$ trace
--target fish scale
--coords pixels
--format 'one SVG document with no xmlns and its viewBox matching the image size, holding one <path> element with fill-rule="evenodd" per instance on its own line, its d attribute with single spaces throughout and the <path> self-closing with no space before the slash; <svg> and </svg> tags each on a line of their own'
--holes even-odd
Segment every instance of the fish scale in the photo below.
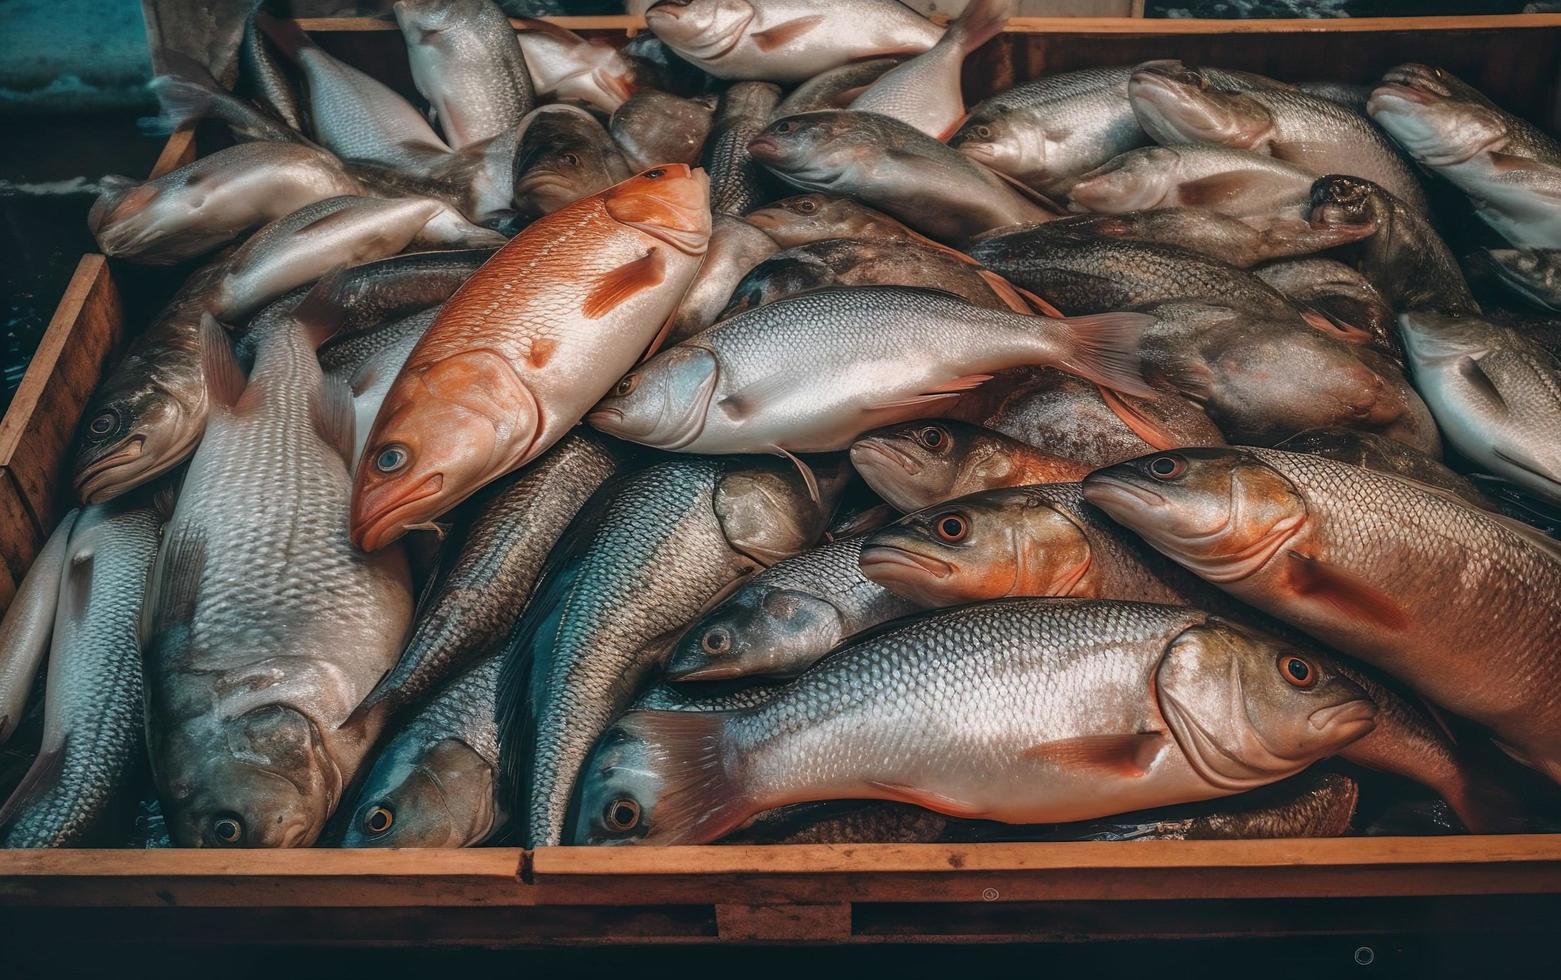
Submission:
<svg viewBox="0 0 1561 980">
<path fill-rule="evenodd" d="M 429 100 L 444 138 L 456 149 L 489 139 L 515 127 L 535 103 L 532 80 L 514 31 L 499 6 L 491 0 L 402 0 L 393 10 L 406 41 L 415 87 Z"/>
</svg>

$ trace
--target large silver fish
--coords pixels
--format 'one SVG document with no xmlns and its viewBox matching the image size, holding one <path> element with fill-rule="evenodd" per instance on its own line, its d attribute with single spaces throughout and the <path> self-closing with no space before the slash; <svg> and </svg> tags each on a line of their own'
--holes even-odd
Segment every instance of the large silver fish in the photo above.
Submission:
<svg viewBox="0 0 1561 980">
<path fill-rule="evenodd" d="M 69 537 L 80 511 L 72 510 L 66 513 L 34 559 L 0 621 L 0 746 L 8 741 L 22 722 L 38 671 L 46 661 L 55 620 L 61 582 L 65 572 Z"/>
<path fill-rule="evenodd" d="M 1196 207 L 1239 218 L 1302 218 L 1308 209 L 1312 185 L 1318 175 L 1309 169 L 1258 152 L 1221 146 L 1191 145 L 1145 147 L 1131 150 L 1080 176 L 1068 191 L 1076 209 L 1113 214 L 1164 207 Z"/>
<path fill-rule="evenodd" d="M 515 127 L 536 102 L 532 81 L 515 33 L 499 5 L 490 0 L 397 0 L 392 10 L 405 39 L 414 83 L 429 103 L 438 126 L 451 147 L 458 149 L 496 136 Z"/>
<path fill-rule="evenodd" d="M 844 109 L 874 81 L 888 71 L 907 59 L 901 57 L 886 57 L 851 63 L 820 73 L 792 90 L 776 109 L 774 116 L 778 117 L 822 109 Z"/>
<path fill-rule="evenodd" d="M 1249 268 L 1270 260 L 1309 255 L 1359 240 L 1370 234 L 1369 228 L 1342 226 L 1315 226 L 1303 218 L 1237 218 L 1201 207 L 1157 207 L 1153 209 L 1111 214 L 1080 214 L 1059 219 L 1051 224 L 1057 232 L 1124 239 L 1178 247 L 1242 268 Z"/>
</svg>

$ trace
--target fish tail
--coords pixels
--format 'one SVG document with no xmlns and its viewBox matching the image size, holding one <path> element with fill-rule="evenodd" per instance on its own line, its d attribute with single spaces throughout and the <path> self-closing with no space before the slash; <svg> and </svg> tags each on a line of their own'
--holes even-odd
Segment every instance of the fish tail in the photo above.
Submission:
<svg viewBox="0 0 1561 980">
<path fill-rule="evenodd" d="M 632 712 L 619 721 L 617 727 L 646 743 L 647 755 L 662 781 L 646 843 L 689 844 L 713 842 L 733 830 L 756 811 L 743 790 L 741 769 L 727 749 L 726 726 L 732 712 L 660 711 Z"/>
<path fill-rule="evenodd" d="M 1015 11 L 1015 0 L 972 0 L 965 10 L 950 26 L 947 33 L 947 39 L 965 54 L 969 54 L 1000 33 Z"/>
<path fill-rule="evenodd" d="M 1143 379 L 1139 353 L 1142 335 L 1155 320 L 1148 315 L 1128 312 L 1114 312 L 1045 321 L 1062 335 L 1061 352 L 1054 366 L 1124 394 L 1153 398 L 1157 394 Z"/>
<path fill-rule="evenodd" d="M 184 128 L 214 113 L 215 93 L 203 78 L 188 76 L 182 72 L 158 75 L 148 84 L 159 103 L 160 109 L 159 115 L 138 120 L 138 129 L 150 135 L 164 135 Z"/>
<path fill-rule="evenodd" d="M 0 847 L 19 848 L 47 846 L 49 841 L 32 839 L 33 835 L 28 833 L 26 815 L 41 805 L 58 786 L 63 775 L 66 757 L 63 744 L 44 748 L 35 758 L 21 781 L 0 809 Z"/>
</svg>

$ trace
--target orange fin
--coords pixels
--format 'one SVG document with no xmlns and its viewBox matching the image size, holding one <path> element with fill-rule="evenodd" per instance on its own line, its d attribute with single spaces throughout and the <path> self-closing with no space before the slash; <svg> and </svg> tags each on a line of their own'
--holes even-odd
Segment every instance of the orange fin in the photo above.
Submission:
<svg viewBox="0 0 1561 980">
<path fill-rule="evenodd" d="M 1024 298 L 1028 301 L 1035 313 L 1052 318 L 1063 318 L 1064 314 L 1056 307 L 1038 295 L 1022 287 L 1014 286 L 1013 288 Z"/>
<path fill-rule="evenodd" d="M 1083 770 L 1109 776 L 1136 778 L 1144 776 L 1167 741 L 1162 732 L 1083 736 L 1035 745 L 1021 752 L 1022 758 L 1049 762 L 1061 768 Z"/>
<path fill-rule="evenodd" d="M 1033 311 L 1031 306 L 1016 288 L 1004 278 L 996 273 L 980 267 L 976 273 L 986 283 L 993 293 L 1013 311 L 1021 314 L 1030 315 Z"/>
<path fill-rule="evenodd" d="M 1363 329 L 1312 308 L 1303 308 L 1301 312 L 1302 318 L 1311 326 L 1325 333 L 1336 337 L 1348 343 L 1357 344 L 1369 343 L 1373 337 Z"/>
<path fill-rule="evenodd" d="M 786 22 L 775 27 L 752 35 L 751 39 L 760 51 L 770 52 L 803 36 L 825 21 L 825 16 L 821 14 L 802 17 Z"/>
<path fill-rule="evenodd" d="M 627 263 L 604 274 L 582 303 L 582 311 L 589 319 L 599 319 L 642 291 L 659 285 L 665 279 L 665 263 L 660 249 L 652 248 L 645 256 Z"/>
<path fill-rule="evenodd" d="M 936 136 L 937 141 L 946 143 L 970 118 L 970 113 L 966 112 L 959 117 L 955 122 Z"/>
<path fill-rule="evenodd" d="M 979 819 L 988 812 L 985 807 L 952 798 L 936 792 L 907 785 L 872 780 L 868 784 L 883 793 L 883 798 L 907 803 L 958 818 Z"/>
<path fill-rule="evenodd" d="M 1175 436 L 1130 404 L 1113 390 L 1097 385 L 1098 390 L 1106 406 L 1139 438 L 1154 450 L 1166 450 L 1179 447 L 1180 442 Z"/>
<path fill-rule="evenodd" d="M 1296 594 L 1328 604 L 1340 612 L 1365 624 L 1395 631 L 1403 631 L 1409 624 L 1409 617 L 1401 605 L 1374 585 L 1344 570 L 1336 568 L 1316 558 L 1291 551 L 1287 555 L 1288 584 Z"/>
<path fill-rule="evenodd" d="M 535 368 L 541 368 L 545 366 L 558 346 L 558 341 L 550 338 L 537 338 L 532 341 L 526 357 L 526 363 Z"/>
<path fill-rule="evenodd" d="M 991 379 L 993 375 L 977 374 L 952 379 L 918 394 L 903 398 L 875 402 L 868 406 L 869 410 L 879 410 L 921 406 L 977 388 Z"/>
</svg>

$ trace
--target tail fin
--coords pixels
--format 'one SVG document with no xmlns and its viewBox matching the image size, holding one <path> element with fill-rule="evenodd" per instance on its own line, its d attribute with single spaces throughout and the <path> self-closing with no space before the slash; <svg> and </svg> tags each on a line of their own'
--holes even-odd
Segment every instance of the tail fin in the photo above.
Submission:
<svg viewBox="0 0 1561 980">
<path fill-rule="evenodd" d="M 38 753 L 21 781 L 0 809 L 0 848 L 33 848 L 57 846 L 59 841 L 38 834 L 42 827 L 29 827 L 28 813 L 45 805 L 49 797 L 58 787 L 63 775 L 66 758 L 63 745 L 47 746 Z"/>
<path fill-rule="evenodd" d="M 725 750 L 725 728 L 729 712 L 646 711 L 627 714 L 616 726 L 644 743 L 646 760 L 661 780 L 661 789 L 653 808 L 646 843 L 669 845 L 707 843 L 717 840 L 740 825 L 758 809 L 743 794 L 741 775 Z"/>
<path fill-rule="evenodd" d="M 1126 394 L 1154 398 L 1157 394 L 1144 380 L 1141 373 L 1139 351 L 1142 334 L 1155 320 L 1146 314 L 1121 312 L 1048 320 L 1044 322 L 1062 334 L 1062 352 L 1055 366 L 1101 385 Z"/>
<path fill-rule="evenodd" d="M 213 114 L 215 91 L 200 78 L 192 78 L 182 73 L 159 75 L 148 84 L 159 103 L 161 111 L 157 116 L 143 118 L 137 121 L 138 129 L 149 135 L 163 135 L 183 129 Z"/>
<path fill-rule="evenodd" d="M 958 46 L 963 54 L 967 55 L 1002 32 L 1005 25 L 1015 12 L 1015 0 L 972 0 L 965 10 L 949 27 L 945 40 Z"/>
</svg>

